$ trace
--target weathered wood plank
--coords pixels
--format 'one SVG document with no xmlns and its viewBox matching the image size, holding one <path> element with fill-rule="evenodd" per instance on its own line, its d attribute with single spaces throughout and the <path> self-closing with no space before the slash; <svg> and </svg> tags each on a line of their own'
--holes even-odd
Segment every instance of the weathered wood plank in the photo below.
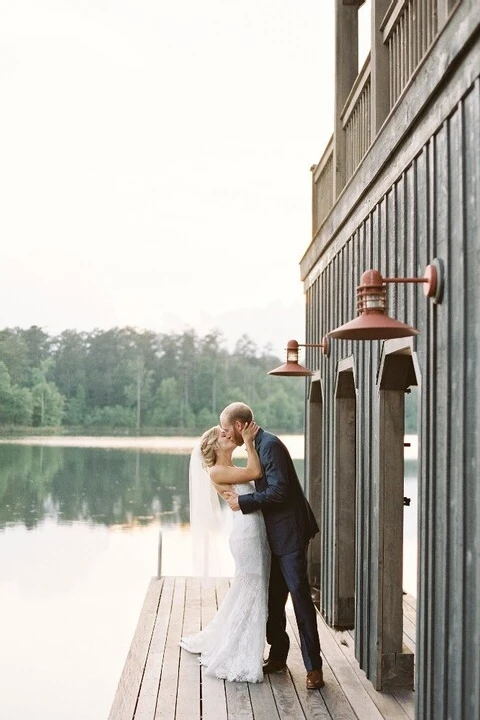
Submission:
<svg viewBox="0 0 480 720">
<path fill-rule="evenodd" d="M 302 707 L 295 692 L 290 674 L 287 669 L 271 674 L 269 678 L 278 713 L 278 717 L 282 720 L 291 720 L 291 718 L 298 718 L 299 720 L 304 718 Z"/>
<path fill-rule="evenodd" d="M 206 675 L 206 670 L 203 666 L 201 669 L 202 693 L 202 710 L 204 718 L 218 718 L 218 720 L 227 720 L 227 713 L 225 681 Z M 216 586 L 210 581 L 206 581 L 202 583 L 201 592 L 201 627 L 204 628 L 212 618 L 217 610 L 217 593 Z"/>
<path fill-rule="evenodd" d="M 324 646 L 322 636 L 324 623 L 319 615 L 319 622 L 318 622 L 323 664 L 323 673 L 325 685 L 320 692 L 325 705 L 331 716 L 336 720 L 358 720 L 340 685 L 331 665 L 332 658 Z M 287 606 L 287 617 L 298 644 L 298 630 L 292 609 Z"/>
<path fill-rule="evenodd" d="M 404 614 L 403 619 L 403 640 L 404 644 L 408 647 L 410 651 L 414 653 L 415 651 L 416 628 L 413 622 L 408 618 Z"/>
<path fill-rule="evenodd" d="M 290 639 L 290 649 L 288 657 L 288 668 L 294 688 L 305 716 L 308 720 L 331 720 L 332 717 L 326 705 L 322 695 L 323 690 L 307 690 L 306 685 L 306 671 L 304 665 L 300 647 L 290 620 L 287 624 L 287 629 Z"/>
<path fill-rule="evenodd" d="M 174 578 L 166 578 L 160 599 L 145 667 L 134 716 L 136 720 L 152 720 L 154 716 L 159 683 L 163 660 L 167 631 L 174 588 Z"/>
<path fill-rule="evenodd" d="M 176 578 L 166 641 L 155 716 L 155 720 L 172 720 L 175 716 L 179 668 L 180 649 L 179 644 L 182 632 L 185 597 L 185 578 Z"/>
<path fill-rule="evenodd" d="M 156 619 L 159 600 L 165 580 L 152 580 L 149 586 L 133 638 L 114 698 L 108 720 L 129 720 L 133 717 L 146 662 L 151 638 Z"/>
<path fill-rule="evenodd" d="M 197 655 L 182 651 L 180 655 L 180 664 L 178 684 L 178 691 L 175 720 L 200 720 L 201 716 L 200 668 Z M 200 613 L 201 605 L 200 578 L 190 578 L 186 586 L 184 619 L 182 631 L 182 636 L 189 636 L 198 632 L 201 628 L 201 620 Z"/>
<path fill-rule="evenodd" d="M 248 683 L 243 683 L 225 682 L 225 688 L 227 707 L 227 715 L 229 720 L 254 720 L 253 710 L 251 706 Z"/>
<path fill-rule="evenodd" d="M 181 636 L 195 633 L 210 621 L 229 589 L 230 581 L 224 578 L 204 581 L 198 578 L 166 578 L 151 581 L 130 653 L 143 641 L 143 663 L 136 679 L 136 694 L 129 693 L 128 698 L 122 698 L 123 687 L 121 683 L 108 720 L 247 720 L 413 720 L 413 693 L 399 691 L 394 693 L 376 693 L 354 657 L 353 633 L 334 631 L 318 615 L 318 623 L 324 661 L 325 687 L 318 691 L 307 690 L 305 685 L 306 673 L 301 654 L 297 625 L 291 603 L 287 604 L 287 629 L 291 643 L 287 670 L 265 677 L 263 684 L 231 683 L 206 675 L 196 656 L 180 649 L 178 645 Z"/>
<path fill-rule="evenodd" d="M 157 614 L 151 640 L 143 678 L 139 693 L 137 706 L 135 710 L 135 720 L 152 720 L 154 717 L 158 691 L 164 656 L 166 639 L 175 584 L 175 579 L 170 577 L 165 580 L 157 610 Z"/>
<path fill-rule="evenodd" d="M 403 602 L 404 606 L 406 606 L 410 608 L 416 613 L 416 606 L 417 602 L 415 597 L 414 597 L 410 594 L 406 593 L 403 597 Z M 405 612 L 405 607 L 404 610 Z"/>
<path fill-rule="evenodd" d="M 323 657 L 326 658 L 329 665 L 341 689 L 342 693 L 346 696 L 354 714 L 353 716 L 359 720 L 382 720 L 382 716 L 371 698 L 366 691 L 356 674 L 352 669 L 346 657 L 332 637 L 330 630 L 319 615 L 317 620 Z M 336 714 L 332 713 L 332 716 L 336 718 Z"/>
<path fill-rule="evenodd" d="M 332 637 L 344 655 L 366 691 L 372 699 L 381 715 L 386 720 L 405 720 L 409 717 L 402 706 L 392 694 L 388 692 L 379 692 L 375 690 L 372 684 L 366 677 L 365 673 L 360 668 L 354 653 L 354 640 L 349 632 L 338 632 L 329 628 Z"/>
<path fill-rule="evenodd" d="M 250 700 L 255 720 L 275 720 L 279 717 L 270 681 L 268 677 L 266 676 L 263 683 L 249 684 Z"/>
<path fill-rule="evenodd" d="M 414 720 L 415 714 L 415 706 L 414 693 L 406 689 L 398 688 L 392 690 L 392 694 L 396 699 L 403 709 L 410 720 Z"/>
</svg>

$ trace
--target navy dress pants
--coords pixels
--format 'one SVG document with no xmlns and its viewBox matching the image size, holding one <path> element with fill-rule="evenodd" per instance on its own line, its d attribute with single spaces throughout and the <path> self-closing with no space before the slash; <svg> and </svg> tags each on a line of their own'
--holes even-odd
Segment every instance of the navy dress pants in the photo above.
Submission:
<svg viewBox="0 0 480 720">
<path fill-rule="evenodd" d="M 289 554 L 280 556 L 272 555 L 269 588 L 267 630 L 267 642 L 270 646 L 269 658 L 281 662 L 285 662 L 288 654 L 290 643 L 286 628 L 286 618 L 285 607 L 288 595 L 290 592 L 300 637 L 301 651 L 306 670 L 320 669 L 322 665 L 315 607 L 311 595 L 307 572 L 307 549 L 301 549 Z"/>
</svg>

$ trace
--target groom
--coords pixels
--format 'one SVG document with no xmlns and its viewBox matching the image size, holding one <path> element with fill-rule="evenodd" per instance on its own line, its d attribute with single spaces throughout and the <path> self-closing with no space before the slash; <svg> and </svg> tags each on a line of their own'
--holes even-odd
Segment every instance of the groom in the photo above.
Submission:
<svg viewBox="0 0 480 720">
<path fill-rule="evenodd" d="M 285 606 L 289 592 L 292 599 L 300 637 L 303 660 L 307 671 L 306 685 L 307 689 L 318 689 L 324 685 L 315 607 L 311 597 L 307 573 L 307 550 L 309 541 L 319 530 L 312 511 L 299 482 L 290 454 L 278 437 L 260 428 L 255 439 L 255 445 L 262 467 L 263 475 L 255 481 L 256 491 L 239 496 L 234 492 L 225 492 L 224 496 L 232 510 L 246 514 L 259 509 L 263 512 L 267 534 L 272 554 L 268 604 L 267 642 L 270 646 L 269 656 L 264 665 L 264 674 L 284 669 L 290 644 L 286 628 Z M 227 406 L 220 415 L 220 424 L 227 436 L 239 446 L 243 444 L 241 429 L 254 418 L 252 411 L 245 403 L 236 402 Z"/>
</svg>

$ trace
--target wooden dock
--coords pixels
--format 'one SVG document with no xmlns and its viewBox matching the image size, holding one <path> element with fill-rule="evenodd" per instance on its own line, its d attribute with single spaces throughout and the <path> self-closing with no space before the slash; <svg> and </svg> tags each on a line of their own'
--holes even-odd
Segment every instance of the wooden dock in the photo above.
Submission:
<svg viewBox="0 0 480 720">
<path fill-rule="evenodd" d="M 353 632 L 333 630 L 317 615 L 324 666 L 325 687 L 320 690 L 306 690 L 304 670 L 293 609 L 287 604 L 288 627 L 291 643 L 287 670 L 267 677 L 263 683 L 256 684 L 227 682 L 206 676 L 196 657 L 181 649 L 178 644 L 181 636 L 196 632 L 210 620 L 229 587 L 228 579 L 205 580 L 191 577 L 165 577 L 151 581 L 108 720 L 410 720 L 414 718 L 414 696 L 412 691 L 376 692 L 354 658 Z M 415 599 L 407 595 L 404 599 L 404 642 L 411 650 L 415 651 Z"/>
</svg>

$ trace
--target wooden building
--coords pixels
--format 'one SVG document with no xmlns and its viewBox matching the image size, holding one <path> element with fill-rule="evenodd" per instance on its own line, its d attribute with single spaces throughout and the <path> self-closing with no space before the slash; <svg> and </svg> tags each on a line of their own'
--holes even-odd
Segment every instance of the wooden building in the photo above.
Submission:
<svg viewBox="0 0 480 720">
<path fill-rule="evenodd" d="M 421 277 L 434 258 L 442 271 L 443 295 L 437 303 L 413 283 L 387 285 L 389 315 L 418 329 L 418 336 L 380 340 L 331 339 L 328 356 L 321 347 L 307 347 L 305 364 L 315 373 L 307 380 L 306 465 L 308 491 L 322 530 L 312 549 L 311 579 L 319 588 L 320 612 L 332 627 L 354 628 L 356 659 L 377 690 L 415 686 L 417 720 L 478 720 L 480 716 L 480 104 L 480 0 L 371 0 L 371 51 L 363 67 L 358 68 L 358 11 L 364 0 L 330 0 L 336 4 L 336 86 L 333 136 L 313 172 L 313 237 L 299 264 L 307 300 L 305 343 L 321 345 L 323 336 L 357 316 L 356 290 L 363 272 L 375 268 L 384 278 Z M 404 444 L 404 396 L 413 385 L 419 388 L 419 451 L 417 633 L 415 656 L 402 645 L 402 596 Z"/>
</svg>

